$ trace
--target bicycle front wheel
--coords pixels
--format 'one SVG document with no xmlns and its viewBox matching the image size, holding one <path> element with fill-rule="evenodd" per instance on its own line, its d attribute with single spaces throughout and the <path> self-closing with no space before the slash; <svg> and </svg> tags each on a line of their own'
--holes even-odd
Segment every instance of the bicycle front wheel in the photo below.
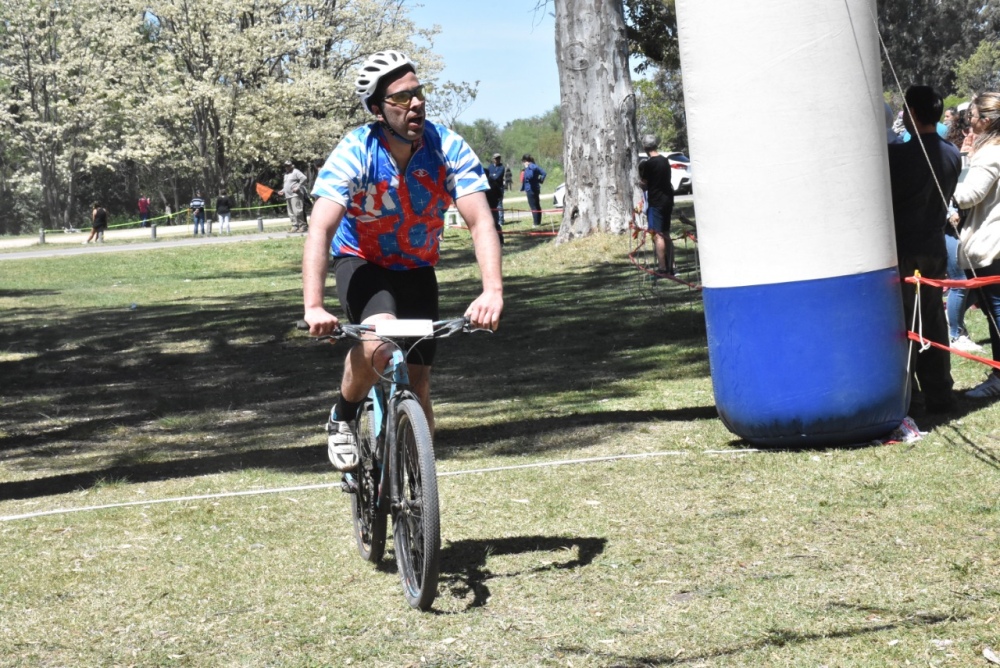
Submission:
<svg viewBox="0 0 1000 668">
<path fill-rule="evenodd" d="M 354 530 L 358 551 L 363 559 L 373 564 L 380 561 L 384 553 L 386 538 L 387 508 L 376 508 L 378 496 L 378 487 L 381 476 L 381 467 L 376 455 L 377 453 L 373 407 L 370 401 L 366 401 L 359 411 L 356 427 L 356 435 L 359 453 L 359 466 L 356 472 L 356 489 L 351 498 L 351 504 Z"/>
<path fill-rule="evenodd" d="M 401 401 L 397 409 L 391 459 L 391 495 L 393 502 L 393 531 L 395 555 L 405 595 L 410 606 L 423 610 L 429 609 L 436 595 L 439 572 L 440 543 L 438 491 L 432 441 L 425 415 L 418 401 L 410 397 Z"/>
</svg>

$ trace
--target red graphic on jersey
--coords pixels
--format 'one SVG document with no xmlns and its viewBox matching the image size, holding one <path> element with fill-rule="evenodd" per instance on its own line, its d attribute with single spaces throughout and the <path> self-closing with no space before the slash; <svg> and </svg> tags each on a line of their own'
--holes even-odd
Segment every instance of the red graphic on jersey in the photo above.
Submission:
<svg viewBox="0 0 1000 668">
<path fill-rule="evenodd" d="M 400 210 L 386 212 L 382 208 L 391 185 L 386 181 L 375 184 L 374 192 L 367 191 L 354 194 L 347 213 L 357 222 L 356 229 L 358 248 L 361 257 L 385 267 L 400 268 L 413 268 L 420 266 L 418 260 L 435 265 L 438 259 L 440 238 L 443 222 L 440 213 L 448 207 L 452 198 L 446 188 L 446 166 L 440 165 L 435 179 L 426 169 L 416 169 L 410 174 L 430 197 L 420 212 L 413 209 L 410 186 L 405 177 L 401 179 L 396 189 L 396 199 L 400 206 Z M 384 243 L 385 235 L 394 236 L 398 253 Z M 417 226 L 424 226 L 426 231 L 415 239 L 412 233 Z M 350 249 L 341 248 L 341 253 L 353 254 Z M 414 241 L 423 236 L 422 243 L 414 246 Z"/>
</svg>

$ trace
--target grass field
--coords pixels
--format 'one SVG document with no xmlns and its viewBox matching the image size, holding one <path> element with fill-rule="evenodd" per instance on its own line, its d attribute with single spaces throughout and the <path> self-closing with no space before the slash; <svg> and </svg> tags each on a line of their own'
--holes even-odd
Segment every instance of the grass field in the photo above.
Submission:
<svg viewBox="0 0 1000 668">
<path fill-rule="evenodd" d="M 300 239 L 0 263 L 0 516 L 128 503 L 137 505 L 0 521 L 0 666 L 985 666 L 984 648 L 1000 652 L 1000 431 L 997 406 L 963 402 L 961 414 L 938 420 L 915 416 L 929 435 L 917 444 L 757 452 L 725 430 L 715 415 L 699 294 L 678 285 L 650 282 L 626 261 L 627 240 L 601 236 L 559 247 L 542 237 L 510 236 L 505 253 L 507 311 L 500 332 L 443 341 L 434 380 L 444 547 L 442 581 L 434 611 L 423 615 L 405 607 L 391 551 L 377 570 L 356 557 L 346 495 L 322 486 L 339 480 L 326 461 L 321 428 L 338 382 L 344 348 L 310 342 L 291 327 L 301 313 Z M 467 235 L 448 231 L 440 271 L 443 316 L 460 315 L 477 292 L 477 278 Z M 475 473 L 479 469 L 639 454 L 650 457 Z M 958 387 L 972 387 L 983 373 L 972 361 L 955 361 Z M 294 487 L 278 493 L 191 499 L 195 496 Z M 980 313 L 967 316 L 978 339 L 987 338 Z"/>
</svg>

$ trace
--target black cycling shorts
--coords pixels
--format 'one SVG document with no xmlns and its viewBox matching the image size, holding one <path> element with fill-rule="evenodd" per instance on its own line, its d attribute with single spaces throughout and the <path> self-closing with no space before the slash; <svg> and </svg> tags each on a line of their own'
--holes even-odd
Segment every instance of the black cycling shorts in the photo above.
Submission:
<svg viewBox="0 0 1000 668">
<path fill-rule="evenodd" d="M 439 292 L 434 267 L 427 267 L 398 271 L 385 268 L 354 256 L 334 257 L 333 266 L 339 299 L 351 323 L 358 324 L 370 317 L 379 314 L 391 314 L 400 319 L 422 319 L 439 320 Z M 436 341 L 432 338 L 422 340 L 408 352 L 407 363 L 431 365 L 435 357 Z M 406 349 L 413 345 L 414 339 L 404 342 Z"/>
</svg>

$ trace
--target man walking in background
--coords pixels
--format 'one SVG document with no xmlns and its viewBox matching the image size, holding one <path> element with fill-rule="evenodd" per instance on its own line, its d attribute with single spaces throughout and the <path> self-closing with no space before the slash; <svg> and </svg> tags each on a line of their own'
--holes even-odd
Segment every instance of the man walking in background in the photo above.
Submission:
<svg viewBox="0 0 1000 668">
<path fill-rule="evenodd" d="M 674 249 L 670 235 L 670 222 L 674 201 L 674 193 L 671 180 L 671 167 L 668 159 L 658 153 L 658 138 L 653 135 L 645 135 L 642 139 L 642 146 L 649 158 L 639 164 L 640 185 L 647 192 L 647 227 L 653 238 L 654 253 L 657 262 L 656 277 L 671 277 L 675 275 L 674 256 Z"/>
<path fill-rule="evenodd" d="M 505 167 L 502 163 L 502 157 L 499 153 L 495 153 L 491 164 L 486 171 L 489 188 L 486 195 L 501 245 L 504 243 L 502 228 L 504 223 L 503 208 Z"/>
<path fill-rule="evenodd" d="M 284 163 L 285 169 L 283 189 L 277 193 L 285 197 L 287 211 L 292 224 L 291 232 L 305 232 L 309 229 L 305 217 L 304 204 L 304 197 L 307 180 L 304 174 L 296 168 L 290 160 Z"/>
</svg>

